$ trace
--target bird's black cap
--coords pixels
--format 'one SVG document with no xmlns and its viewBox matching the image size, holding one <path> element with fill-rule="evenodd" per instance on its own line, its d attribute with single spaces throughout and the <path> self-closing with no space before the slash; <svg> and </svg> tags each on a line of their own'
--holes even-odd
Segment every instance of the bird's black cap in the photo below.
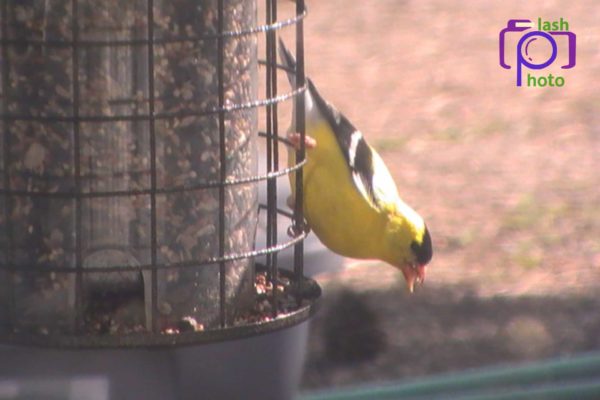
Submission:
<svg viewBox="0 0 600 400">
<path fill-rule="evenodd" d="M 420 244 L 415 241 L 412 241 L 411 248 L 414 253 L 416 257 L 416 262 L 420 265 L 425 265 L 431 260 L 433 251 L 432 250 L 432 244 L 431 237 L 426 226 L 425 229 L 422 241 Z"/>
</svg>

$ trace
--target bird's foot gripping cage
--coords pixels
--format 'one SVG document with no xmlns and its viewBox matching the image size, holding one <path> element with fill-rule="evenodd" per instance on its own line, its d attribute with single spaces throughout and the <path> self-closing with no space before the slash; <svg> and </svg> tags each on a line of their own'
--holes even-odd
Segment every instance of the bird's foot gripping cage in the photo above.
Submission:
<svg viewBox="0 0 600 400">
<path fill-rule="evenodd" d="M 294 15 L 278 21 L 276 0 L 265 0 L 265 22 L 258 22 L 256 0 L 138 0 L 125 2 L 81 0 L 22 1 L 6 0 L 0 4 L 0 105 L 1 109 L 0 190 L 0 342 L 71 347 L 142 346 L 197 343 L 239 337 L 292 325 L 308 318 L 320 288 L 303 276 L 302 204 L 297 204 L 293 214 L 277 208 L 276 179 L 292 172 L 301 175 L 302 163 L 280 170 L 277 103 L 304 94 L 302 21 L 305 14 L 304 1 L 297 1 Z M 276 32 L 288 26 L 296 26 L 299 89 L 277 94 Z M 266 173 L 258 174 L 256 149 L 260 108 L 265 108 Z M 295 245 L 294 269 L 286 274 L 277 267 L 277 252 Z M 266 214 L 266 248 L 255 249 L 257 223 L 260 213 Z M 277 232 L 283 218 L 296 227 L 289 242 L 277 242 Z M 266 181 L 267 203 L 258 205 L 259 182 Z M 260 42 L 265 42 L 265 61 L 258 61 Z M 303 134 L 303 118 L 299 116 L 297 130 Z M 266 95 L 258 94 L 263 76 Z"/>
</svg>

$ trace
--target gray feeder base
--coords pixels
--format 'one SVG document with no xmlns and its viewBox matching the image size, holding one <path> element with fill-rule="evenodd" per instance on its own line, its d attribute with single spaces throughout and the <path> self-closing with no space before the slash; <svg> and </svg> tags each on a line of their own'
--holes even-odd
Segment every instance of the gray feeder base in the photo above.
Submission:
<svg viewBox="0 0 600 400">
<path fill-rule="evenodd" d="M 230 399 L 284 400 L 294 398 L 301 376 L 307 342 L 309 322 L 305 321 L 296 326 L 271 333 L 244 339 L 204 345 L 155 350 L 136 349 L 126 350 L 83 350 L 69 351 L 22 347 L 0 346 L 0 399 L 5 400 L 110 400 L 143 399 L 147 400 Z"/>
</svg>

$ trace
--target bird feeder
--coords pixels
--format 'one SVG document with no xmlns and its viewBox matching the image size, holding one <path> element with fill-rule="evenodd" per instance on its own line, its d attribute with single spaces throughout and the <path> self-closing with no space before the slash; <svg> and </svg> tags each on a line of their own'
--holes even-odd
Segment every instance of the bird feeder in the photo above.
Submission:
<svg viewBox="0 0 600 400">
<path fill-rule="evenodd" d="M 276 208 L 276 179 L 293 171 L 301 175 L 302 161 L 290 168 L 280 169 L 276 103 L 303 95 L 304 86 L 285 94 L 277 94 L 276 33 L 285 26 L 297 24 L 298 82 L 304 83 L 302 35 L 303 2 L 298 2 L 296 15 L 285 21 L 276 21 L 276 1 L 267 1 L 266 24 L 258 22 L 256 0 L 148 0 L 124 1 L 59 0 L 22 2 L 7 0 L 0 4 L 1 81 L 0 218 L 0 343 L 75 348 L 158 346 L 201 343 L 236 338 L 279 329 L 307 320 L 320 289 L 303 275 L 302 242 L 305 236 L 301 204 L 291 213 Z M 277 252 L 294 245 L 296 254 L 292 273 L 277 269 Z M 267 218 L 267 247 L 256 248 L 255 239 L 259 213 Z M 266 174 L 258 174 L 257 140 L 267 141 Z M 278 243 L 277 228 L 291 226 L 289 241 Z M 258 205 L 259 182 L 266 181 L 267 203 Z M 260 35 L 264 35 L 266 59 L 258 60 Z M 265 131 L 259 133 L 259 108 L 265 108 Z M 303 118 L 298 118 L 297 131 L 303 131 Z"/>
</svg>

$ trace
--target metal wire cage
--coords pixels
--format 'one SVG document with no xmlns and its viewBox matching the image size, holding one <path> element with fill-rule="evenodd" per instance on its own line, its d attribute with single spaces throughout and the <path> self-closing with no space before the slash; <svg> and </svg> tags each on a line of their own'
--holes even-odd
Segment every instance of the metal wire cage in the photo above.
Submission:
<svg viewBox="0 0 600 400">
<path fill-rule="evenodd" d="M 298 164 L 284 169 L 279 167 L 278 102 L 304 96 L 303 35 L 304 1 L 298 0 L 294 17 L 278 21 L 276 0 L 266 0 L 265 23 L 257 22 L 257 3 L 253 0 L 137 0 L 128 2 L 79 0 L 5 1 L 0 6 L 1 81 L 0 222 L 0 342 L 65 347 L 143 346 L 198 343 L 240 337 L 293 325 L 308 318 L 320 291 L 315 283 L 303 277 L 303 209 L 299 201 L 292 213 L 277 208 L 277 178 L 293 172 L 299 175 L 297 191 L 300 197 L 304 147 L 297 153 Z M 297 88 L 280 95 L 277 90 L 276 38 L 279 29 L 296 25 Z M 293 273 L 277 269 L 277 252 L 295 245 Z M 258 213 L 267 213 L 266 248 L 255 248 Z M 266 175 L 257 172 L 256 140 L 260 136 L 266 140 Z M 292 224 L 290 240 L 278 244 L 277 232 L 283 218 Z M 266 181 L 267 204 L 257 204 L 260 181 Z M 304 107 L 297 107 L 297 131 L 304 135 Z M 258 109 L 264 108 L 266 132 L 258 133 Z M 264 65 L 266 94 L 259 94 L 260 64 Z M 266 60 L 258 60 L 259 36 L 264 35 Z"/>
</svg>

